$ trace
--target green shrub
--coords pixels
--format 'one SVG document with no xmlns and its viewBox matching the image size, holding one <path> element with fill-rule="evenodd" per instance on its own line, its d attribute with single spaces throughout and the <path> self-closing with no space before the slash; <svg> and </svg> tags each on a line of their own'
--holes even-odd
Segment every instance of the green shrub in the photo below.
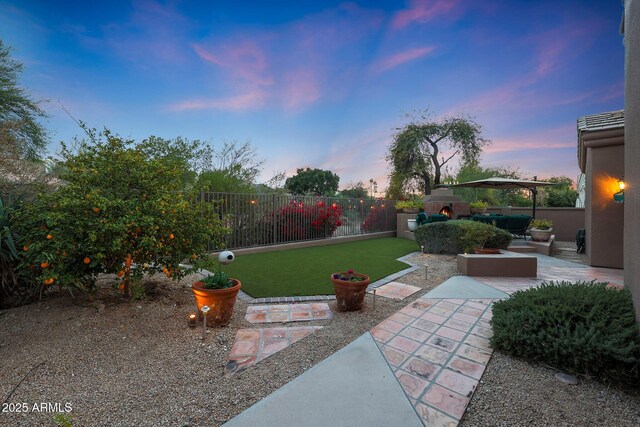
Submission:
<svg viewBox="0 0 640 427">
<path fill-rule="evenodd" d="M 556 283 L 543 283 L 540 287 L 514 293 L 509 299 L 494 303 L 492 324 L 493 328 L 492 346 L 508 354 L 550 364 L 560 369 L 579 374 L 592 375 L 599 378 L 637 385 L 640 378 L 640 329 L 635 320 L 631 294 L 628 289 L 621 290 L 607 289 L 604 283 L 580 282 L 574 284 L 566 282 Z"/>
<path fill-rule="evenodd" d="M 534 228 L 542 230 L 547 230 L 551 228 L 553 224 L 551 220 L 545 219 L 533 219 L 530 224 L 531 228 Z"/>
<path fill-rule="evenodd" d="M 484 201 L 477 201 L 469 203 L 469 208 L 472 209 L 485 209 L 489 206 L 488 202 Z"/>
<path fill-rule="evenodd" d="M 463 253 L 471 248 L 480 244 L 476 238 L 479 235 L 483 235 L 484 247 L 506 249 L 511 242 L 512 236 L 507 232 L 491 225 L 467 220 L 450 220 L 452 221 L 429 223 L 418 227 L 415 233 L 415 238 L 419 245 L 424 247 L 424 253 L 449 254 L 456 254 Z"/>
<path fill-rule="evenodd" d="M 188 271 L 180 265 L 186 260 L 195 261 L 205 256 L 208 243 L 220 243 L 227 230 L 212 203 L 192 203 L 196 195 L 186 189 L 185 178 L 190 172 L 191 153 L 195 152 L 197 147 L 177 140 L 169 141 L 151 137 L 138 143 L 120 138 L 105 130 L 103 134 L 80 142 L 76 153 L 63 146 L 63 183 L 58 190 L 41 195 L 31 202 L 22 206 L 13 217 L 13 224 L 19 237 L 20 259 L 19 272 L 25 281 L 41 286 L 57 285 L 70 291 L 91 289 L 99 273 L 117 274 L 126 296 L 131 296 L 131 282 L 140 280 L 143 274 L 163 272 L 173 279 L 182 278 Z"/>
</svg>

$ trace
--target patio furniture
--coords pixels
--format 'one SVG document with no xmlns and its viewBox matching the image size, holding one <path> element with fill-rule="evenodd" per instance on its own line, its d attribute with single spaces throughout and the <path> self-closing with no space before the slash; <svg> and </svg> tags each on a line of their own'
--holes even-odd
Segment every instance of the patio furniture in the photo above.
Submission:
<svg viewBox="0 0 640 427">
<path fill-rule="evenodd" d="M 423 212 L 420 212 L 416 217 L 416 221 L 418 226 L 425 224 L 437 222 L 443 222 L 448 220 L 448 216 L 441 214 L 427 214 Z"/>
<path fill-rule="evenodd" d="M 471 220 L 493 225 L 506 231 L 515 236 L 522 236 L 526 241 L 526 232 L 532 219 L 532 217 L 528 215 L 511 215 L 491 214 L 489 215 L 472 215 Z"/>
</svg>

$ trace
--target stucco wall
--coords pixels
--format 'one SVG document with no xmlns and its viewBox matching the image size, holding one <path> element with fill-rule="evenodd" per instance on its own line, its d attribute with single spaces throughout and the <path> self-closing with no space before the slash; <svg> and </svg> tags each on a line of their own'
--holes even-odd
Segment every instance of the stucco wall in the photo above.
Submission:
<svg viewBox="0 0 640 427">
<path fill-rule="evenodd" d="M 588 179 L 586 189 L 586 202 L 585 219 L 587 234 L 586 239 L 587 255 L 590 265 L 600 267 L 623 268 L 623 241 L 625 220 L 624 215 L 624 205 L 617 203 L 613 200 L 613 194 L 618 191 L 618 179 L 623 178 L 625 173 L 624 162 L 624 145 L 619 145 L 588 148 L 586 171 Z"/>
<path fill-rule="evenodd" d="M 625 286 L 632 290 L 636 314 L 636 319 L 640 322 L 640 202 L 636 189 L 640 187 L 640 77 L 640 24 L 640 0 L 625 0 L 625 9 L 624 38 L 626 55 L 625 62 L 625 161 L 626 169 L 625 181 L 626 185 L 624 206 L 625 222 L 624 259 L 625 271 L 624 270 Z"/>
</svg>

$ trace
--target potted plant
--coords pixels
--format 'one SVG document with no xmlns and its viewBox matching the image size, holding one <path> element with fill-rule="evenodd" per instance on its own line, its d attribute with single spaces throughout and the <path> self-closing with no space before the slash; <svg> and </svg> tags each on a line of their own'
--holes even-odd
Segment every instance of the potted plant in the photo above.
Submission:
<svg viewBox="0 0 640 427">
<path fill-rule="evenodd" d="M 218 272 L 209 275 L 193 284 L 192 289 L 195 299 L 200 319 L 203 316 L 201 310 L 203 306 L 207 306 L 211 309 L 206 314 L 208 326 L 225 326 L 230 322 L 232 315 L 237 295 L 241 287 L 241 283 L 238 279 L 231 278 L 225 273 L 221 271 L 221 264 L 228 264 L 234 260 L 234 254 L 230 251 L 224 251 L 219 254 L 218 259 L 219 265 Z"/>
<path fill-rule="evenodd" d="M 462 237 L 465 253 L 469 253 L 472 252 L 478 254 L 500 254 L 500 248 L 495 248 L 485 247 L 490 238 L 495 234 L 489 225 L 470 223 L 466 228 Z"/>
<path fill-rule="evenodd" d="M 370 282 L 370 278 L 363 274 L 355 273 L 352 269 L 345 272 L 334 273 L 330 276 L 334 286 L 338 311 L 356 311 L 362 308 L 367 287 Z"/>
<path fill-rule="evenodd" d="M 485 213 L 487 209 L 488 205 L 488 203 L 484 201 L 476 201 L 470 203 L 469 206 L 471 212 L 480 213 Z"/>
<path fill-rule="evenodd" d="M 410 200 L 398 201 L 395 206 L 397 210 L 402 211 L 405 213 L 414 214 L 418 213 L 418 211 L 424 204 L 420 197 L 412 197 Z"/>
<path fill-rule="evenodd" d="M 536 241 L 547 242 L 550 238 L 553 230 L 552 227 L 553 224 L 551 220 L 545 219 L 534 219 L 531 223 L 531 227 L 529 231 L 532 240 Z"/>
</svg>

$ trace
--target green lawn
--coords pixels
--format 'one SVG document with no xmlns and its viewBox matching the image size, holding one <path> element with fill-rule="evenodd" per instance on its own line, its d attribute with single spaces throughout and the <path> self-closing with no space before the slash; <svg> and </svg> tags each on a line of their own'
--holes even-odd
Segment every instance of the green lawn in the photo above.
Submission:
<svg viewBox="0 0 640 427">
<path fill-rule="evenodd" d="M 264 297 L 318 295 L 334 294 L 333 286 L 329 278 L 332 273 L 352 269 L 356 272 L 368 275 L 374 281 L 406 268 L 408 265 L 395 259 L 420 249 L 415 241 L 399 238 L 380 238 L 375 239 L 307 248 L 293 249 L 248 255 L 238 255 L 232 264 L 223 267 L 223 271 L 242 282 L 242 290 L 255 298 Z M 213 272 L 217 270 L 217 261 L 212 261 L 207 269 Z"/>
</svg>

